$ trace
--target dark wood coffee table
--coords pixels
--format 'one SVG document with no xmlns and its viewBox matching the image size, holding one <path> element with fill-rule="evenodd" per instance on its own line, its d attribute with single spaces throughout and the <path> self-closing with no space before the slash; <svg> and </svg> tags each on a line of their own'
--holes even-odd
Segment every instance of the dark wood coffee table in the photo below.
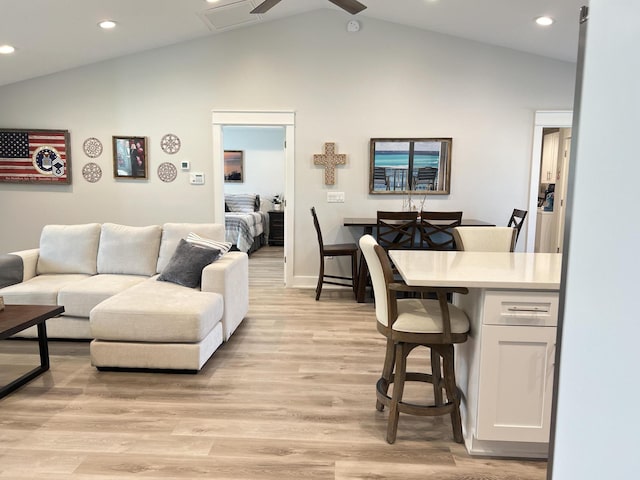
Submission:
<svg viewBox="0 0 640 480">
<path fill-rule="evenodd" d="M 40 366 L 33 369 L 5 386 L 0 387 L 0 398 L 2 398 L 41 374 L 49 369 L 49 365 L 48 342 L 45 321 L 64 312 L 64 306 L 34 305 L 6 305 L 4 310 L 0 311 L 0 340 L 7 338 L 34 325 L 37 325 L 40 360 Z"/>
</svg>

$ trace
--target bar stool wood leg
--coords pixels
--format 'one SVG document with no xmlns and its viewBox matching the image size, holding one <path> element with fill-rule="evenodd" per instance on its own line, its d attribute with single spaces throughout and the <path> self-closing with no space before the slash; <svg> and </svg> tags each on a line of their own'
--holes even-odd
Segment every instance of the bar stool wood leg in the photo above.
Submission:
<svg viewBox="0 0 640 480">
<path fill-rule="evenodd" d="M 430 351 L 431 363 L 432 379 L 434 394 L 434 403 L 439 406 L 444 404 L 443 399 L 442 391 L 443 385 L 441 371 L 440 355 L 435 349 L 431 348 Z"/>
<path fill-rule="evenodd" d="M 388 396 L 388 389 L 393 380 L 393 369 L 395 361 L 395 346 L 393 340 L 387 338 L 385 357 L 381 379 L 378 382 L 377 391 L 384 394 L 384 397 Z M 380 394 L 377 394 L 376 409 L 379 411 L 383 411 L 384 407 L 383 399 Z"/>
<path fill-rule="evenodd" d="M 460 411 L 459 407 L 460 403 L 455 377 L 454 362 L 454 349 L 453 345 L 443 345 L 439 347 L 443 360 L 444 378 L 445 387 L 448 400 L 454 405 L 451 411 L 451 417 L 454 440 L 458 443 L 462 443 L 463 439 L 461 419 Z"/>
<path fill-rule="evenodd" d="M 387 430 L 387 442 L 391 444 L 395 442 L 396 438 L 400 409 L 399 411 L 401 399 L 402 400 L 406 375 L 406 361 L 408 353 L 408 346 L 404 343 L 398 343 L 396 346 L 396 370 L 394 378 L 392 399 L 389 408 L 389 416 Z"/>
</svg>

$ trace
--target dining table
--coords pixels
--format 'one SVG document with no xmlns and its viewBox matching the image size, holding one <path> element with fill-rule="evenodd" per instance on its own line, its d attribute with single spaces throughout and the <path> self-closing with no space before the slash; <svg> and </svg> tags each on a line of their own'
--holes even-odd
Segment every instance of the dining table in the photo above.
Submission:
<svg viewBox="0 0 640 480">
<path fill-rule="evenodd" d="M 345 217 L 343 220 L 343 226 L 348 227 L 357 227 L 362 229 L 363 235 L 372 234 L 374 229 L 377 225 L 377 217 Z M 357 303 L 361 303 L 365 302 L 366 292 L 366 283 L 368 274 L 368 270 L 364 256 L 360 255 L 356 296 Z M 495 223 L 488 222 L 483 220 L 462 217 L 461 226 L 496 226 Z"/>
<path fill-rule="evenodd" d="M 465 445 L 470 455 L 534 458 L 544 458 L 548 456 L 551 425 L 551 417 L 559 309 L 559 291 L 561 282 L 562 254 L 553 253 L 402 250 L 390 250 L 389 255 L 403 280 L 410 286 L 466 287 L 468 294 L 453 294 L 452 302 L 468 314 L 470 326 L 467 342 L 455 345 L 456 382 L 461 393 L 461 412 Z"/>
</svg>

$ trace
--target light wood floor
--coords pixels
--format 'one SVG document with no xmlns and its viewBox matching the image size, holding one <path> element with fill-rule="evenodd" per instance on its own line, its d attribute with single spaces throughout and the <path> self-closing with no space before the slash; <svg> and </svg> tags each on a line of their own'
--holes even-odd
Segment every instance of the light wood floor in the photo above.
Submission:
<svg viewBox="0 0 640 480">
<path fill-rule="evenodd" d="M 156 479 L 320 479 L 543 480 L 546 475 L 546 462 L 497 460 L 469 457 L 463 446 L 453 443 L 449 418 L 420 418 L 401 415 L 396 444 L 390 445 L 385 442 L 386 412 L 376 412 L 374 386 L 382 365 L 384 342 L 376 330 L 372 303 L 356 304 L 348 290 L 326 290 L 317 303 L 312 290 L 283 289 L 282 248 L 266 247 L 253 254 L 250 261 L 250 313 L 230 341 L 218 350 L 198 375 L 98 372 L 89 365 L 88 343 L 51 341 L 51 371 L 0 401 L 0 478 L 61 480 Z M 37 343 L 32 341 L 5 341 L 0 344 L 0 381 L 37 359 Z"/>
</svg>

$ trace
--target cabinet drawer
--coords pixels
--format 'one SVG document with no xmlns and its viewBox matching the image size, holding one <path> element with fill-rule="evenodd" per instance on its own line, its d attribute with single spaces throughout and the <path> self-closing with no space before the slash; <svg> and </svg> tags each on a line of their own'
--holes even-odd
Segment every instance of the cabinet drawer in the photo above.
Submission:
<svg viewBox="0 0 640 480">
<path fill-rule="evenodd" d="M 483 324 L 488 325 L 557 326 L 559 292 L 544 292 L 530 291 L 526 292 L 498 291 L 487 291 L 485 296 Z"/>
</svg>

